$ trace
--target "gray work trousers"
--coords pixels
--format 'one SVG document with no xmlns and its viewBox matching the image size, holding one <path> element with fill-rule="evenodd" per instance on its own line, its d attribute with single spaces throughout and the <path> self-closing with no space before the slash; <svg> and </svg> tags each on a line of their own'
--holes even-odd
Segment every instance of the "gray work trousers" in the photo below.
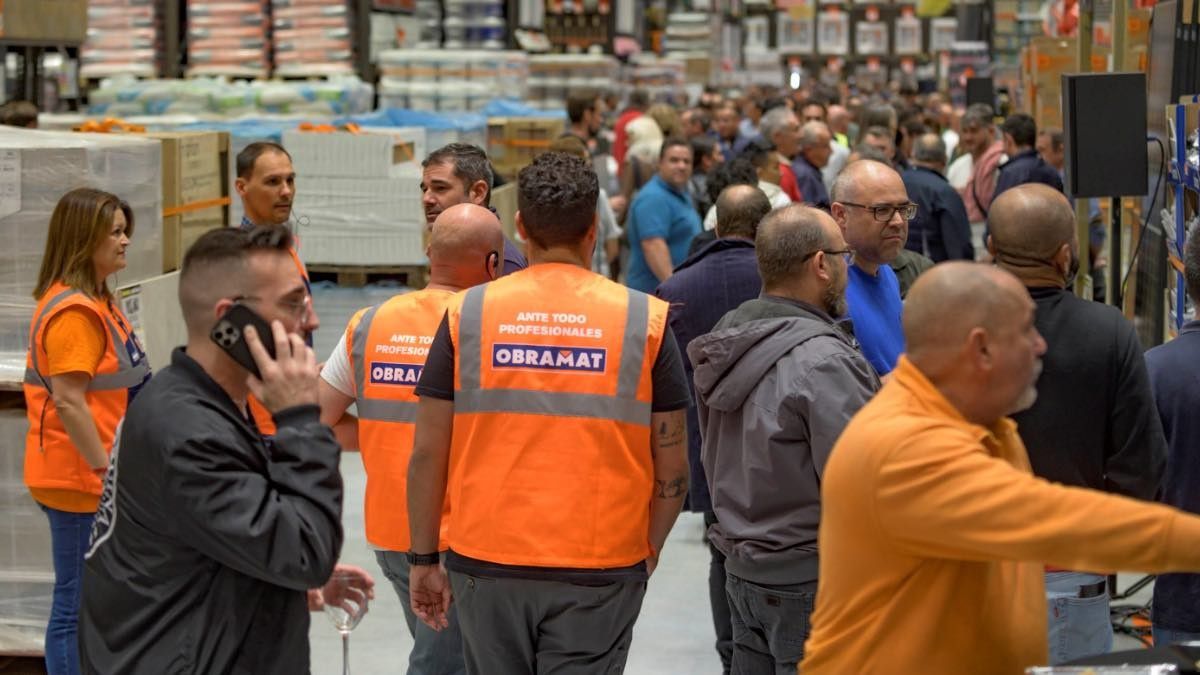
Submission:
<svg viewBox="0 0 1200 675">
<path fill-rule="evenodd" d="M 797 664 L 803 658 L 805 642 L 808 638 L 817 585 L 817 581 L 783 586 L 765 586 L 753 583 L 729 573 L 726 587 L 730 603 L 734 642 L 731 669 L 732 675 L 795 675 Z"/>
<path fill-rule="evenodd" d="M 463 639 L 467 671 L 471 675 L 609 675 L 624 672 L 634 625 L 639 613 L 646 588 L 646 582 L 623 582 L 592 586 L 553 581 L 480 577 L 451 571 L 449 575 Z"/>
<path fill-rule="evenodd" d="M 407 675 L 462 675 L 466 672 L 463 658 L 462 641 L 455 604 L 451 604 L 447 615 L 449 627 L 439 631 L 435 631 L 418 619 L 411 607 L 409 584 L 410 567 L 404 553 L 392 551 L 376 550 L 377 560 L 386 577 L 392 584 L 400 600 L 408 630 L 414 641 L 410 654 Z"/>
</svg>

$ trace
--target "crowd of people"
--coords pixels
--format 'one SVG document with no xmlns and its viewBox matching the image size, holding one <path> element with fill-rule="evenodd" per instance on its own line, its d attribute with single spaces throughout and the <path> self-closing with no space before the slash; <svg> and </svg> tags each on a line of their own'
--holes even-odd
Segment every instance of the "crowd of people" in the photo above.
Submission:
<svg viewBox="0 0 1200 675">
<path fill-rule="evenodd" d="M 428 235 L 429 284 L 355 313 L 322 364 L 310 346 L 319 322 L 291 221 L 296 176 L 286 147 L 256 142 L 238 154 L 235 187 L 246 213 L 241 226 L 208 231 L 185 254 L 178 289 L 188 340 L 154 377 L 105 280 L 124 266 L 134 213 L 118 196 L 84 188 L 66 193 L 54 212 L 37 288 L 27 367 L 26 484 L 50 520 L 56 580 L 45 654 L 50 673 L 308 672 L 308 611 L 376 593 L 370 572 L 338 563 L 343 536 L 340 452 L 359 451 L 366 470 L 365 535 L 405 612 L 412 674 L 621 672 L 643 600 L 681 508 L 703 514 L 710 554 L 708 583 L 716 645 L 713 663 L 732 673 L 1012 673 L 1110 651 L 1108 572 L 1164 572 L 1153 602 L 1157 641 L 1200 637 L 1200 565 L 1200 504 L 1192 495 L 1197 323 L 1146 355 L 1119 310 L 1072 295 L 1080 260 L 1073 208 L 1061 185 L 1062 135 L 1016 113 L 998 127 L 987 105 L 957 111 L 943 95 L 900 91 L 891 102 L 821 87 L 788 91 L 754 88 L 728 99 L 713 91 L 682 110 L 634 92 L 620 112 L 595 95 L 570 100 L 568 132 L 517 175 L 515 231 L 506 235 L 490 201 L 497 179 L 483 149 L 452 143 L 423 158 L 421 186 Z M 1200 237 L 1191 238 L 1184 255 L 1189 294 L 1200 302 Z M 230 318 L 257 314 L 271 332 Z M 337 568 L 351 577 L 349 586 L 326 583 Z"/>
</svg>

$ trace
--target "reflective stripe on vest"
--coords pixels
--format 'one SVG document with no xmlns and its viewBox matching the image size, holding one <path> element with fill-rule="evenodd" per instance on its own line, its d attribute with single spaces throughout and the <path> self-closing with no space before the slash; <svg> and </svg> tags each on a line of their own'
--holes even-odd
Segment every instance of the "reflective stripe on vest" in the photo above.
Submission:
<svg viewBox="0 0 1200 675">
<path fill-rule="evenodd" d="M 125 341 L 116 327 L 106 315 L 102 319 L 108 330 L 114 346 L 114 352 L 119 364 L 117 372 L 93 376 L 87 388 L 88 391 L 107 391 L 129 389 L 142 383 L 150 373 L 149 361 L 145 359 L 134 365 L 125 347 Z M 52 393 L 49 381 L 41 375 L 37 354 L 37 345 L 30 345 L 31 366 L 25 369 L 24 383 L 36 387 L 41 387 Z M 50 299 L 34 321 L 31 335 L 36 337 L 39 333 L 43 320 L 58 304 L 76 294 L 85 295 L 80 291 L 73 289 L 66 289 Z"/>
<path fill-rule="evenodd" d="M 370 328 L 380 304 L 367 309 L 353 331 L 351 349 L 354 370 L 355 394 L 357 410 L 359 419 L 390 422 L 415 423 L 418 404 L 414 402 L 367 397 L 364 395 L 366 382 L 366 349 Z"/>
<path fill-rule="evenodd" d="M 482 316 L 485 289 L 485 285 L 468 289 L 463 301 L 459 321 L 459 374 L 460 388 L 455 397 L 455 413 L 523 413 L 552 416 L 597 418 L 648 426 L 651 418 L 651 403 L 637 400 L 636 395 L 642 372 L 648 333 L 648 296 L 632 289 L 627 289 L 628 298 L 625 323 L 615 395 L 591 394 L 518 389 L 481 389 Z"/>
</svg>

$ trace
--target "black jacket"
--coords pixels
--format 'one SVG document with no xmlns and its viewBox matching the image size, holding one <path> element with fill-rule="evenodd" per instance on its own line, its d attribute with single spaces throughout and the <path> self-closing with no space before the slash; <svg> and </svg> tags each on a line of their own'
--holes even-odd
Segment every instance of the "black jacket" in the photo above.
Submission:
<svg viewBox="0 0 1200 675">
<path fill-rule="evenodd" d="M 975 256 L 969 220 L 962 198 L 941 173 L 924 167 L 915 167 L 902 173 L 901 177 L 910 200 L 918 205 L 917 215 L 910 223 L 906 246 L 909 250 L 923 254 L 935 262 L 950 260 L 974 260 Z"/>
<path fill-rule="evenodd" d="M 1047 343 L 1042 372 L 1037 384 L 1038 396 L 1033 408 L 1014 415 L 1035 475 L 1070 486 L 1082 486 L 1146 500 L 1155 498 L 1166 462 L 1166 441 L 1152 395 L 1141 348 L 1133 327 L 1116 308 L 1085 300 L 1058 288 L 1035 288 L 1029 290 L 1036 303 L 1036 327 Z"/>
<path fill-rule="evenodd" d="M 722 238 L 708 243 L 678 266 L 673 275 L 659 285 L 655 294 L 670 304 L 669 323 L 680 349 L 685 350 L 691 341 L 711 331 L 725 313 L 758 296 L 762 287 L 753 241 L 737 238 Z M 707 512 L 713 509 L 700 456 L 701 438 L 694 394 L 687 410 L 688 452 L 690 475 L 687 509 L 696 512 Z M 691 360 L 685 357 L 684 364 L 689 389 L 693 388 L 694 372 Z"/>
<path fill-rule="evenodd" d="M 175 350 L 171 365 L 153 378 L 129 408 L 116 445 L 85 564 L 79 626 L 80 658 L 83 672 L 103 674 L 301 674 L 309 672 L 309 619 L 305 589 L 322 585 L 331 574 L 343 541 L 341 522 L 342 483 L 338 468 L 339 448 L 329 428 L 320 424 L 317 406 L 293 407 L 274 416 L 278 434 L 266 442 L 221 388 L 181 349 Z"/>
<path fill-rule="evenodd" d="M 1061 176 L 1058 171 L 1046 163 L 1035 150 L 1031 149 L 1019 153 L 1000 166 L 996 186 L 993 194 L 992 203 L 1005 191 L 1023 184 L 1034 183 L 1040 183 L 1048 185 L 1063 193 L 1064 187 Z"/>
</svg>

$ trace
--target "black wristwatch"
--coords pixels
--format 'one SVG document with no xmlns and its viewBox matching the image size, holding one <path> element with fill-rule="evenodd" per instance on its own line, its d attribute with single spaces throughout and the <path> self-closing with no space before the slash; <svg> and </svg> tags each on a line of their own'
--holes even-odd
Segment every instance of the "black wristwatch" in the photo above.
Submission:
<svg viewBox="0 0 1200 675">
<path fill-rule="evenodd" d="M 436 551 L 432 553 L 422 554 L 415 553 L 411 550 L 406 553 L 407 560 L 410 566 L 430 566 L 439 564 L 440 560 L 440 553 Z"/>
</svg>

